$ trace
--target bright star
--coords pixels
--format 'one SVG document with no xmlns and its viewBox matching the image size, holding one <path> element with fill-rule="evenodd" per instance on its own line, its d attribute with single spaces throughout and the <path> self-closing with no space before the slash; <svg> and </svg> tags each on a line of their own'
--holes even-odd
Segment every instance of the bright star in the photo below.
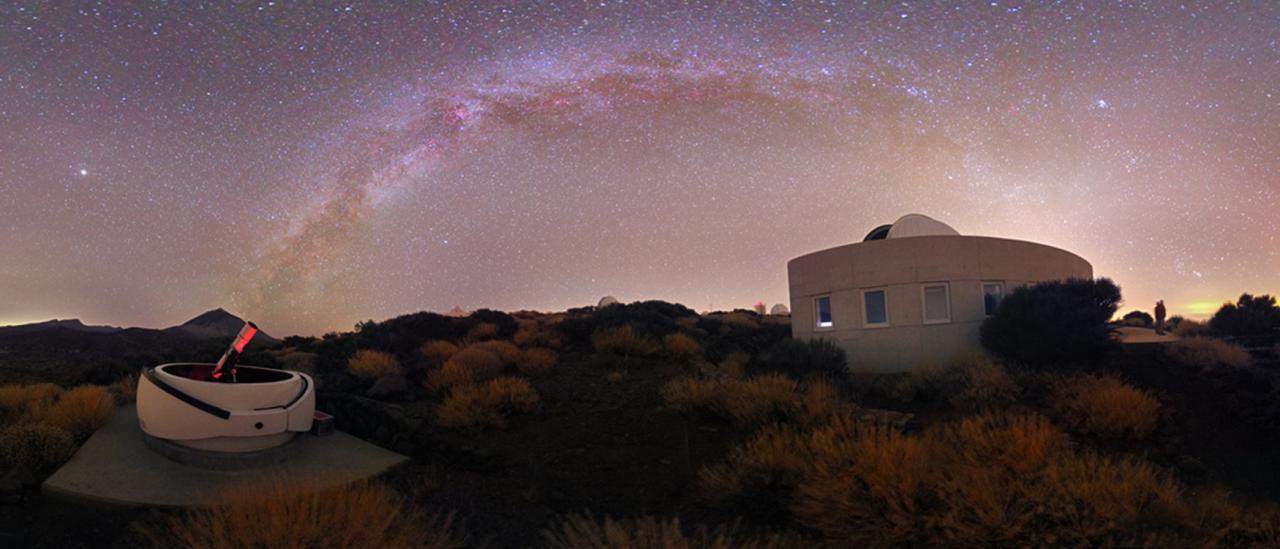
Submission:
<svg viewBox="0 0 1280 549">
<path fill-rule="evenodd" d="M 87 176 L 88 174 L 88 170 L 83 168 L 81 168 L 78 173 L 82 176 Z"/>
</svg>

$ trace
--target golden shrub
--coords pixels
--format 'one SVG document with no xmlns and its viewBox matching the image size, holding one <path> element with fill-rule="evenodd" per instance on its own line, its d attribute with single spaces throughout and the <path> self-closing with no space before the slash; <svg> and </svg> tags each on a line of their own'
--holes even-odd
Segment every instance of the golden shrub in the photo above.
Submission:
<svg viewBox="0 0 1280 549">
<path fill-rule="evenodd" d="M 348 363 L 348 372 L 360 378 L 375 379 L 397 375 L 401 374 L 401 368 L 398 360 L 391 354 L 379 351 L 369 350 L 358 350 Z"/>
<path fill-rule="evenodd" d="M 522 357 L 521 350 L 516 346 L 510 342 L 497 340 L 490 340 L 469 345 L 468 348 L 473 348 L 487 351 L 500 358 L 505 365 L 512 365 L 517 363 Z"/>
<path fill-rule="evenodd" d="M 1170 343 L 1165 346 L 1165 352 L 1174 362 L 1183 366 L 1199 368 L 1207 370 L 1223 368 L 1241 368 L 1249 366 L 1251 358 L 1248 352 L 1241 346 L 1211 337 L 1186 337 Z"/>
<path fill-rule="evenodd" d="M 663 349 L 666 355 L 671 358 L 682 361 L 689 360 L 696 357 L 701 353 L 701 348 L 697 341 L 688 335 L 679 332 L 666 335 L 663 339 Z"/>
<path fill-rule="evenodd" d="M 1000 466 L 1019 473 L 1025 473 L 1045 467 L 1051 459 L 1070 449 L 1069 439 L 1041 415 L 982 414 L 944 425 L 930 432 L 930 439 L 938 444 L 937 448 L 944 452 L 940 457 L 964 466 Z"/>
<path fill-rule="evenodd" d="M 704 497 L 714 500 L 720 500 L 758 495 L 768 491 L 784 492 L 793 488 L 809 474 L 814 463 L 807 434 L 795 426 L 784 424 L 771 424 L 761 428 L 743 444 L 731 450 L 725 462 L 708 466 L 699 472 L 699 488 Z"/>
<path fill-rule="evenodd" d="M 759 327 L 756 317 L 748 313 L 737 311 L 730 312 L 714 316 L 723 323 L 735 327 L 749 329 L 754 329 Z"/>
<path fill-rule="evenodd" d="M 593 348 L 598 352 L 604 352 L 627 356 L 638 356 L 645 357 L 657 354 L 660 349 L 659 344 L 648 336 L 642 334 L 629 325 L 608 329 L 598 329 L 592 336 Z"/>
<path fill-rule="evenodd" d="M 49 410 L 48 419 L 51 424 L 61 428 L 77 438 L 89 436 L 106 422 L 114 411 L 114 399 L 108 390 L 100 386 L 87 385 L 74 388 L 63 393 Z"/>
<path fill-rule="evenodd" d="M 138 374 L 130 374 L 119 379 L 107 388 L 115 401 L 116 405 L 125 405 L 136 401 Z"/>
<path fill-rule="evenodd" d="M 631 520 L 617 521 L 609 517 L 597 522 L 584 515 L 570 515 L 556 528 L 544 530 L 543 536 L 548 546 L 557 549 L 773 549 L 805 548 L 811 546 L 801 538 L 784 534 L 772 534 L 762 537 L 738 536 L 733 528 L 710 530 L 703 528 L 695 529 L 692 535 L 686 535 L 677 517 L 663 521 L 650 516 L 645 516 Z"/>
<path fill-rule="evenodd" d="M 759 376 L 726 382 L 724 407 L 735 421 L 743 425 L 755 425 L 770 419 L 784 416 L 792 412 L 797 402 L 797 390 L 798 384 L 795 380 L 780 374 L 767 374 Z"/>
<path fill-rule="evenodd" d="M 1042 512 L 1055 523 L 1065 525 L 1052 532 L 1064 546 L 1133 546 L 1152 543 L 1149 539 L 1169 528 L 1162 524 L 1189 515 L 1180 487 L 1165 474 L 1158 471 L 1149 463 L 1130 458 L 1111 458 L 1092 452 L 1085 452 L 1066 459 L 1054 460 L 1044 473 L 1044 489 L 1050 497 L 1038 498 Z M 1151 546 L 1168 546 L 1161 542 Z"/>
<path fill-rule="evenodd" d="M 483 322 L 475 325 L 469 330 L 466 338 L 470 341 L 479 341 L 495 337 L 499 333 L 499 328 L 496 324 Z"/>
<path fill-rule="evenodd" d="M 1082 375 L 1055 383 L 1049 398 L 1049 408 L 1054 416 L 1071 430 L 1104 438 L 1141 440 L 1149 436 L 1155 430 L 1160 410 L 1160 403 L 1147 392 L 1125 384 L 1113 376 L 1094 376 Z"/>
<path fill-rule="evenodd" d="M 853 411 L 857 407 L 845 399 L 838 388 L 832 383 L 825 381 L 810 381 L 802 388 L 798 407 L 795 412 L 795 419 L 802 424 L 813 425 L 822 424 L 837 415 Z"/>
<path fill-rule="evenodd" d="M 72 435 L 60 427 L 44 423 L 23 423 L 0 430 L 0 470 L 8 470 L 13 467 L 21 465 L 38 478 L 42 478 L 50 474 L 70 458 L 76 449 Z"/>
<path fill-rule="evenodd" d="M 1005 408 L 1013 404 L 1021 393 L 1021 389 L 999 364 L 986 354 L 977 354 L 962 358 L 952 364 L 951 369 L 956 380 L 954 389 L 949 398 L 949 403 L 957 409 L 970 411 L 981 410 L 997 410 Z"/>
<path fill-rule="evenodd" d="M 664 400 L 669 407 L 684 412 L 705 411 L 720 415 L 728 414 L 724 408 L 725 390 L 724 383 L 717 379 L 702 378 L 691 376 L 682 376 L 674 379 L 665 384 L 661 390 Z"/>
<path fill-rule="evenodd" d="M 808 452 L 813 460 L 811 472 L 798 484 L 791 510 L 801 522 L 837 545 L 854 546 L 899 546 L 920 544 L 925 533 L 925 503 L 929 498 L 929 491 L 937 482 L 936 471 L 930 467 L 926 446 L 917 438 L 904 435 L 886 426 L 838 422 L 814 433 L 808 443 Z"/>
<path fill-rule="evenodd" d="M 741 351 L 736 351 L 726 356 L 717 366 L 717 371 L 720 376 L 731 378 L 741 378 L 744 374 L 751 358 L 749 354 Z"/>
<path fill-rule="evenodd" d="M 29 422 L 41 421 L 46 417 L 49 410 L 64 390 L 59 386 L 48 383 L 25 385 L 7 385 L 0 387 L 0 422 L 6 423 Z"/>
<path fill-rule="evenodd" d="M 419 352 L 424 356 L 430 360 L 437 363 L 442 363 L 448 360 L 459 351 L 459 347 L 455 344 L 449 341 L 443 340 L 432 340 L 426 342 L 420 347 Z"/>
<path fill-rule="evenodd" d="M 430 373 L 428 377 L 428 384 L 433 388 L 439 390 L 462 384 L 487 381 L 500 374 L 504 368 L 504 363 L 498 355 L 488 349 L 472 345 L 461 350 L 447 360 L 441 368 Z"/>
<path fill-rule="evenodd" d="M 539 395 L 526 379 L 511 377 L 502 377 L 491 380 L 486 384 L 468 383 L 454 386 L 449 395 L 437 408 L 437 422 L 442 426 L 450 428 L 476 431 L 489 427 L 503 428 L 506 424 L 506 418 L 516 412 L 531 413 L 537 411 L 540 405 Z"/>
<path fill-rule="evenodd" d="M 557 360 L 556 353 L 548 349 L 535 347 L 524 350 L 521 354 L 517 367 L 521 373 L 530 376 L 537 377 L 545 375 L 550 372 Z"/>
<path fill-rule="evenodd" d="M 528 319 L 519 319 L 517 322 L 517 328 L 513 336 L 512 340 L 517 346 L 526 347 L 538 344 L 538 336 L 540 331 L 539 324 L 536 320 Z"/>
<path fill-rule="evenodd" d="M 299 482 L 274 481 L 263 485 L 248 484 L 226 491 L 221 504 L 210 507 L 185 511 L 171 518 L 158 531 L 142 527 L 143 534 L 157 547 L 198 547 L 207 549 L 272 548 L 449 548 L 462 546 L 463 540 L 454 531 L 451 516 L 439 517 L 424 516 L 382 483 L 360 482 L 323 490 L 312 489 Z"/>
</svg>

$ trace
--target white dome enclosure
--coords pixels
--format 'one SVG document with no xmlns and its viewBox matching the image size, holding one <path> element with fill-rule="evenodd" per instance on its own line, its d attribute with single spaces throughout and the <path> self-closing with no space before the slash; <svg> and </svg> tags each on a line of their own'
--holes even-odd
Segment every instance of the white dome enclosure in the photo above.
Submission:
<svg viewBox="0 0 1280 549">
<path fill-rule="evenodd" d="M 305 433 L 311 429 L 315 413 L 315 384 L 311 377 L 303 373 L 248 366 L 236 366 L 236 383 L 221 382 L 210 379 L 216 364 L 200 363 L 172 363 L 144 369 L 139 379 L 137 393 L 137 414 L 140 427 L 146 435 L 198 450 L 233 453 L 253 452 L 284 445 L 292 440 L 296 433 Z"/>
<path fill-rule="evenodd" d="M 779 303 L 772 306 L 770 313 L 772 315 L 786 315 L 790 314 L 789 308 L 784 304 Z"/>
<path fill-rule="evenodd" d="M 819 251 L 792 259 L 787 264 L 793 338 L 831 340 L 847 352 L 850 369 L 883 372 L 907 371 L 927 365 L 942 365 L 959 355 L 981 350 L 979 328 L 987 316 L 993 314 L 1001 299 L 1017 287 L 1052 280 L 1093 277 L 1092 267 L 1086 260 L 1070 252 L 1042 244 L 999 238 L 961 235 L 949 225 L 920 214 L 908 214 L 891 224 L 876 227 L 860 242 Z"/>
</svg>

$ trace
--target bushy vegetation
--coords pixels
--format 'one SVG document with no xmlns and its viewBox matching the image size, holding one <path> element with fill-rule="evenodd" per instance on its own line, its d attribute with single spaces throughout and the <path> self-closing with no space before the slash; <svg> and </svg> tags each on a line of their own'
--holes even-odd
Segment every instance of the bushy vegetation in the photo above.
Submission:
<svg viewBox="0 0 1280 549">
<path fill-rule="evenodd" d="M 637 519 L 620 521 L 607 517 L 598 522 L 586 516 L 574 514 L 568 517 L 558 527 L 544 531 L 544 538 L 548 547 L 559 549 L 772 549 L 806 548 L 812 545 L 797 536 L 782 534 L 755 537 L 736 534 L 734 528 L 724 528 L 713 530 L 698 527 L 691 536 L 685 534 L 678 518 L 660 520 L 651 516 L 643 516 Z"/>
<path fill-rule="evenodd" d="M 1226 303 L 1214 314 L 1208 325 L 1216 334 L 1235 336 L 1264 335 L 1274 335 L 1280 328 L 1280 310 L 1275 297 L 1265 294 L 1256 296 L 1246 293 L 1240 296 L 1236 303 Z"/>
<path fill-rule="evenodd" d="M 453 354 L 440 369 L 432 372 L 429 378 L 429 385 L 438 390 L 446 389 L 458 385 L 486 381 L 499 375 L 505 367 L 502 357 L 497 354 L 490 349 L 474 346 L 469 346 Z"/>
<path fill-rule="evenodd" d="M 597 352 L 614 354 L 626 357 L 646 357 L 656 355 L 661 349 L 659 343 L 649 336 L 645 335 L 630 325 L 620 327 L 600 329 L 592 335 L 591 341 L 594 348 Z"/>
<path fill-rule="evenodd" d="M 758 369 L 780 373 L 798 378 L 818 377 L 836 381 L 844 381 L 849 375 L 847 356 L 843 349 L 832 342 L 824 339 L 801 340 L 793 339 L 785 339 L 770 348 L 758 365 Z"/>
<path fill-rule="evenodd" d="M 464 540 L 455 533 L 452 516 L 437 517 L 425 515 L 408 504 L 394 491 L 380 483 L 357 483 L 331 489 L 317 490 L 305 484 L 276 481 L 265 485 L 248 485 L 230 490 L 223 495 L 223 504 L 182 512 L 166 522 L 162 528 L 144 529 L 144 534 L 157 547 L 196 547 L 209 549 L 274 548 L 423 548 L 427 549 L 461 547 Z"/>
<path fill-rule="evenodd" d="M 1128 312 L 1122 317 L 1121 324 L 1130 326 L 1150 328 L 1154 326 L 1154 318 L 1148 313 L 1138 310 Z"/>
<path fill-rule="evenodd" d="M 1186 337 L 1170 343 L 1165 348 L 1165 352 L 1175 363 L 1187 367 L 1205 370 L 1212 370 L 1226 368 L 1243 368 L 1249 366 L 1251 358 L 1248 352 L 1241 346 L 1211 337 Z"/>
<path fill-rule="evenodd" d="M 467 383 L 454 386 L 437 409 L 437 422 L 442 426 L 455 429 L 478 431 L 489 427 L 498 428 L 505 427 L 508 417 L 516 413 L 533 413 L 539 409 L 540 401 L 538 393 L 526 379 L 511 377 L 499 377 L 484 383 Z"/>
<path fill-rule="evenodd" d="M 742 426 L 755 426 L 774 420 L 791 420 L 805 423 L 827 419 L 829 415 L 852 408 L 852 404 L 843 398 L 838 388 L 819 379 L 801 383 L 783 375 L 771 373 L 742 378 L 721 376 L 712 377 L 682 376 L 667 383 L 661 391 L 668 406 L 683 412 L 731 419 Z"/>
<path fill-rule="evenodd" d="M 913 371 L 893 388 L 893 397 L 917 407 L 945 406 L 964 411 L 997 410 L 1007 408 L 1017 400 L 1022 390 L 1003 367 L 987 354 L 974 354 L 958 358 L 944 368 L 921 368 Z"/>
<path fill-rule="evenodd" d="M 701 347 L 695 339 L 686 334 L 679 332 L 666 335 L 663 339 L 663 350 L 665 355 L 670 358 L 680 361 L 687 361 L 693 359 L 701 354 Z"/>
<path fill-rule="evenodd" d="M 1116 311 L 1121 298 L 1120 289 L 1110 279 L 1100 278 L 1095 280 L 1080 279 L 1046 282 L 1016 289 L 1001 302 L 995 314 L 984 321 L 981 330 L 981 341 L 986 348 L 998 356 L 1034 367 L 1095 360 L 1114 348 L 1109 321 Z"/>
<path fill-rule="evenodd" d="M 21 423 L 0 429 L 0 470 L 6 471 L 13 467 L 22 466 L 38 478 L 43 478 L 52 473 L 75 452 L 76 446 L 73 436 L 64 429 L 45 423 Z"/>
<path fill-rule="evenodd" d="M 402 373 L 399 361 L 391 354 L 379 351 L 369 350 L 360 350 L 349 360 L 348 367 L 350 373 L 360 378 L 375 379 L 398 375 Z"/>
<path fill-rule="evenodd" d="M 111 415 L 114 408 L 114 399 L 106 388 L 96 386 L 80 386 L 64 392 L 51 407 L 48 412 L 48 421 L 53 425 L 59 427 L 78 438 L 86 438 L 104 424 Z"/>
<path fill-rule="evenodd" d="M 1114 376 L 1081 375 L 1055 382 L 1048 405 L 1055 418 L 1074 431 L 1104 439 L 1121 440 L 1140 440 L 1149 437 L 1156 428 L 1160 412 L 1160 405 L 1157 399 L 1145 391 L 1127 385 Z"/>
</svg>

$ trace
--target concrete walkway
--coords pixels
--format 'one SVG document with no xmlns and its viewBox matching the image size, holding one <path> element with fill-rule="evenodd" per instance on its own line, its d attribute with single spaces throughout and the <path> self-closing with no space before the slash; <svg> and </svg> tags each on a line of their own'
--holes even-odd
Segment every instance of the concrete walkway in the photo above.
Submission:
<svg viewBox="0 0 1280 549">
<path fill-rule="evenodd" d="M 1118 328 L 1119 337 L 1121 342 L 1125 344 L 1166 343 L 1179 340 L 1179 338 L 1166 331 L 1164 335 L 1157 335 L 1154 329 L 1137 327 L 1131 327 L 1127 326 Z"/>
<path fill-rule="evenodd" d="M 146 448 L 137 420 L 135 406 L 118 407 L 109 422 L 94 434 L 65 465 L 45 481 L 42 487 L 44 493 L 95 502 L 132 506 L 186 507 L 216 503 L 224 490 L 236 485 L 276 482 L 301 482 L 316 488 L 336 486 L 376 476 L 407 460 L 405 456 L 381 448 L 339 431 L 321 438 L 304 433 L 298 442 L 302 447 L 299 455 L 280 465 L 241 471 L 214 471 L 178 464 Z"/>
</svg>

